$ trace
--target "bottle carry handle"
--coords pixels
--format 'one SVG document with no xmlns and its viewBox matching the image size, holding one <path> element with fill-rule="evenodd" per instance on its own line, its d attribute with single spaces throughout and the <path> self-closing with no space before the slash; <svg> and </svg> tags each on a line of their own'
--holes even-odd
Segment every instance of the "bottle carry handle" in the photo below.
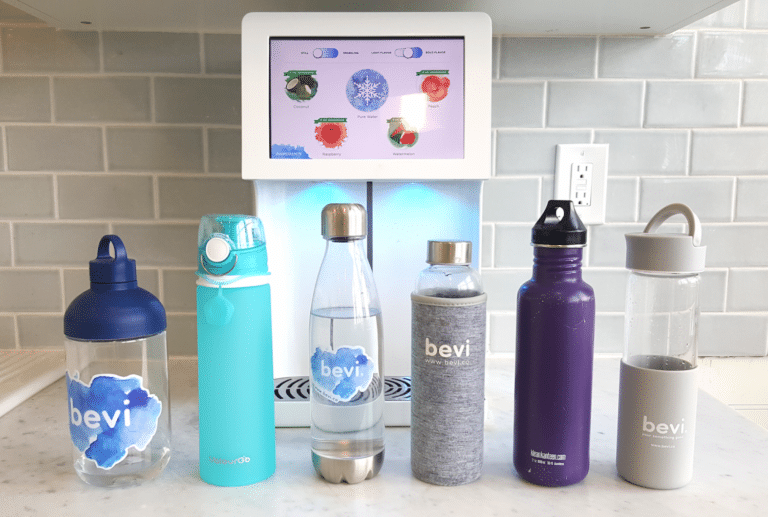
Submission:
<svg viewBox="0 0 768 517">
<path fill-rule="evenodd" d="M 656 213 L 648 223 L 642 233 L 655 233 L 658 229 L 666 220 L 675 215 L 682 215 L 686 218 L 688 225 L 688 235 L 692 237 L 694 246 L 700 246 L 701 240 L 701 224 L 699 219 L 696 215 L 687 205 L 679 203 L 674 203 L 663 208 Z"/>
</svg>

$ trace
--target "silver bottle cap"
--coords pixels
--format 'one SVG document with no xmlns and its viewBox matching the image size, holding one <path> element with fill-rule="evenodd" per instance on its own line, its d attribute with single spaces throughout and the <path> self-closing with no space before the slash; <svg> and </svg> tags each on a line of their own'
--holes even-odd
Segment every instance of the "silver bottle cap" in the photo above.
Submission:
<svg viewBox="0 0 768 517">
<path fill-rule="evenodd" d="M 467 265 L 471 263 L 472 251 L 472 243 L 469 241 L 428 241 L 428 253 L 426 262 L 431 265 L 440 264 L 448 264 Z"/>
<path fill-rule="evenodd" d="M 321 229 L 323 237 L 327 240 L 340 238 L 357 239 L 363 239 L 367 234 L 367 220 L 365 208 L 361 204 L 339 203 L 333 203 L 325 206 L 322 211 L 321 220 Z"/>
</svg>

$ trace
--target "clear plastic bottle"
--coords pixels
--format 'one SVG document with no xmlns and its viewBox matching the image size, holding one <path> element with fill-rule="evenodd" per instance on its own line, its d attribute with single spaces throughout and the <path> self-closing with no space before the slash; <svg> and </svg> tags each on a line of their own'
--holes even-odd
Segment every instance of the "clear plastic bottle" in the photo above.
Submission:
<svg viewBox="0 0 768 517">
<path fill-rule="evenodd" d="M 697 339 L 699 312 L 699 273 L 705 269 L 706 246 L 701 246 L 701 225 L 696 215 L 686 205 L 672 204 L 659 211 L 641 233 L 627 234 L 627 267 L 630 271 L 627 285 L 625 319 L 625 347 L 620 369 L 619 415 L 617 449 L 617 470 L 621 476 L 632 483 L 650 488 L 669 489 L 684 486 L 692 479 L 696 412 L 698 390 Z M 658 233 L 658 228 L 670 217 L 679 214 L 687 218 L 688 234 Z"/>
<path fill-rule="evenodd" d="M 322 210 L 322 233 L 327 242 L 325 254 L 318 276 L 312 303 L 310 322 L 310 364 L 311 394 L 310 398 L 312 457 L 315 468 L 322 477 L 331 482 L 357 483 L 375 476 L 383 464 L 384 450 L 382 336 L 381 311 L 373 276 L 363 245 L 367 231 L 365 209 L 359 204 L 329 204 Z"/>
<path fill-rule="evenodd" d="M 67 367 L 67 412 L 73 447 L 74 467 L 79 477 L 92 486 L 112 487 L 134 485 L 154 478 L 160 474 L 170 459 L 171 431 L 167 360 L 165 311 L 157 298 L 137 286 L 135 261 L 128 259 L 123 242 L 116 235 L 106 235 L 99 244 L 97 259 L 90 262 L 91 288 L 75 299 L 67 309 L 64 320 Z M 115 257 L 110 256 L 110 244 L 114 247 Z"/>
</svg>

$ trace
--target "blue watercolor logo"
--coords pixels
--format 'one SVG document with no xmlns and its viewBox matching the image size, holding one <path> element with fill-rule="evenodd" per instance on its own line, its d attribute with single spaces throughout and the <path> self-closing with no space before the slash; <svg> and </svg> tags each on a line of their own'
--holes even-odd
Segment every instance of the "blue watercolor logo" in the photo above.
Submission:
<svg viewBox="0 0 768 517">
<path fill-rule="evenodd" d="M 366 391 L 372 380 L 375 367 L 374 361 L 366 355 L 364 349 L 359 347 L 353 348 L 343 347 L 333 351 L 322 351 L 317 347 L 311 359 L 311 364 L 313 383 L 313 388 L 333 402 L 348 402 L 358 393 L 362 393 Z"/>
<path fill-rule="evenodd" d="M 72 379 L 67 371 L 68 402 L 70 433 L 74 445 L 90 459 L 103 469 L 109 469 L 125 458 L 131 445 L 141 452 L 145 449 L 156 433 L 158 420 L 162 410 L 162 403 L 157 397 L 141 387 L 142 377 L 135 375 L 121 377 L 110 374 L 96 375 L 91 381 L 90 386 L 81 382 L 77 373 Z"/>
</svg>

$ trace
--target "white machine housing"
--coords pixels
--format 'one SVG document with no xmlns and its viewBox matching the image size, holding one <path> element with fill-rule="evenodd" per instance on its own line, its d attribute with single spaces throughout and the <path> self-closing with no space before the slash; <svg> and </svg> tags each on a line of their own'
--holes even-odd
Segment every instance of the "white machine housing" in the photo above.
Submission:
<svg viewBox="0 0 768 517">
<path fill-rule="evenodd" d="M 320 213 L 326 203 L 355 202 L 367 207 L 370 221 L 369 252 L 382 308 L 384 331 L 384 370 L 386 376 L 410 376 L 410 295 L 419 272 L 426 267 L 427 240 L 467 240 L 473 242 L 473 267 L 479 268 L 480 256 L 482 180 L 491 177 L 491 81 L 492 37 L 490 17 L 481 13 L 250 13 L 244 17 L 242 27 L 242 178 L 256 181 L 257 213 L 264 225 L 267 241 L 272 290 L 274 370 L 276 378 L 309 375 L 309 315 L 316 278 L 326 246 L 320 232 Z M 365 39 L 430 38 L 439 37 L 462 38 L 464 43 L 464 77 L 451 77 L 451 81 L 463 81 L 464 105 L 463 158 L 365 159 L 322 159 L 304 160 L 271 158 L 270 127 L 270 38 Z M 387 424 L 407 425 L 404 412 L 399 419 L 388 418 Z M 284 421 L 281 425 L 297 425 L 301 423 Z"/>
</svg>

